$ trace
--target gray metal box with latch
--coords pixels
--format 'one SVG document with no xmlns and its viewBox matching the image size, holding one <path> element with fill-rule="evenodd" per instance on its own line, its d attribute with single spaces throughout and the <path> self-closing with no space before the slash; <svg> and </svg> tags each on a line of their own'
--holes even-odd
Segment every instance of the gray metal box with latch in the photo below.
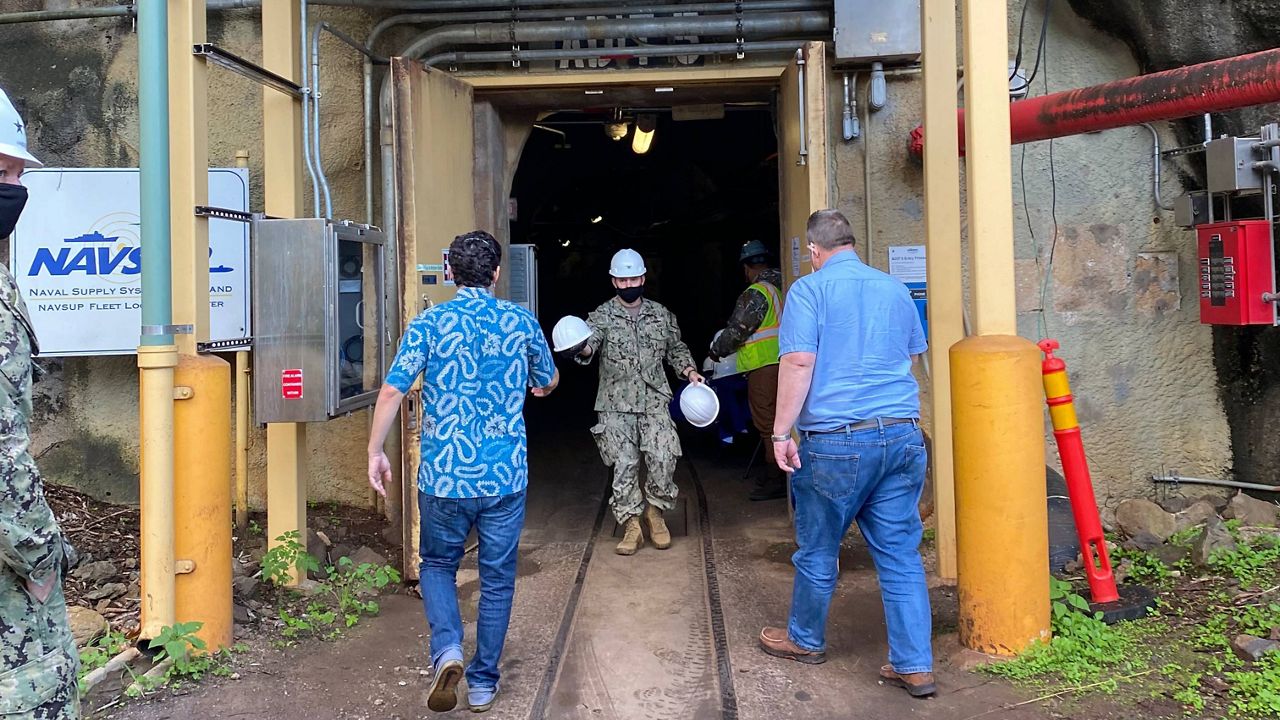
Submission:
<svg viewBox="0 0 1280 720">
<path fill-rule="evenodd" d="M 922 53 L 921 34 L 921 6 L 919 0 L 835 0 L 835 59 L 838 64 L 868 64 L 872 62 L 904 62 L 917 60 Z"/>
<path fill-rule="evenodd" d="M 254 222 L 252 243 L 254 348 L 253 359 L 254 418 L 257 423 L 324 421 L 374 403 L 385 366 L 386 305 L 383 289 L 386 235 L 376 227 L 319 218 L 299 219 L 262 219 Z"/>
</svg>

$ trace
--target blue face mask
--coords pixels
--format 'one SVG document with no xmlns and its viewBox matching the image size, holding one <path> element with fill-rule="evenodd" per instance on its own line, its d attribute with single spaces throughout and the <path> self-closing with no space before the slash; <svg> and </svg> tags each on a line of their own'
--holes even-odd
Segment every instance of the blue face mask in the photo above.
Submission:
<svg viewBox="0 0 1280 720">
<path fill-rule="evenodd" d="M 9 237 L 12 233 L 28 199 L 28 192 L 25 186 L 5 183 L 0 185 L 0 239 Z"/>
</svg>

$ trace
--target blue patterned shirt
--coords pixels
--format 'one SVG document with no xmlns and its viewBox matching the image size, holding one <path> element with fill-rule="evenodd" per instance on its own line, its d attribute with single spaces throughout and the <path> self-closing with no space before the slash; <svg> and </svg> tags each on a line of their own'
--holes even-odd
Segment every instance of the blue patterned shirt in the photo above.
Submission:
<svg viewBox="0 0 1280 720">
<path fill-rule="evenodd" d="M 408 326 L 385 382 L 405 393 L 422 374 L 423 420 L 421 430 L 421 459 L 418 472 L 418 490 L 437 497 L 464 498 L 500 496 L 524 491 L 528 483 L 527 444 L 523 408 L 528 388 L 549 386 L 556 372 L 551 352 L 535 316 L 519 305 L 494 298 L 488 291 L 462 286 L 455 299 L 419 314 Z"/>
</svg>

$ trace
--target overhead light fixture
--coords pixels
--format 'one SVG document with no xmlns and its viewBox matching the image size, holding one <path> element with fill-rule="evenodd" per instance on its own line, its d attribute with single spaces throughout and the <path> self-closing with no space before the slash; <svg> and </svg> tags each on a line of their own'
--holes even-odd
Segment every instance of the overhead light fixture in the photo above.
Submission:
<svg viewBox="0 0 1280 720">
<path fill-rule="evenodd" d="M 659 87 L 654 89 L 656 93 L 669 93 L 674 92 L 674 87 Z"/>
<path fill-rule="evenodd" d="M 585 95 L 592 96 L 603 95 L 605 91 L 601 90 L 585 90 L 584 93 Z"/>
<path fill-rule="evenodd" d="M 656 115 L 650 114 L 642 114 L 637 116 L 635 126 L 635 131 L 632 143 L 632 150 L 637 154 L 643 154 L 647 153 L 651 145 L 656 127 Z"/>
<path fill-rule="evenodd" d="M 597 224 L 601 222 L 602 222 L 603 218 L 602 216 L 596 216 L 590 220 L 592 224 Z"/>
<path fill-rule="evenodd" d="M 605 123 L 604 128 L 606 136 L 615 141 L 625 138 L 629 130 L 629 125 L 628 121 L 624 119 L 620 108 L 615 108 L 611 121 Z"/>
<path fill-rule="evenodd" d="M 571 242 L 570 240 L 562 240 L 560 243 L 561 246 L 566 248 L 570 246 Z"/>
</svg>

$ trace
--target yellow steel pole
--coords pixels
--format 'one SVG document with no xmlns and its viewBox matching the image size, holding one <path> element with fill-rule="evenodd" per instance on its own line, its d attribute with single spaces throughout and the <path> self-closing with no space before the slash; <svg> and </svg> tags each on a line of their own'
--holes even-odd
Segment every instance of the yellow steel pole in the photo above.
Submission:
<svg viewBox="0 0 1280 720">
<path fill-rule="evenodd" d="M 221 357 L 196 355 L 196 345 L 210 337 L 209 252 L 208 220 L 195 215 L 194 207 L 208 204 L 208 122 L 207 76 L 205 63 L 192 54 L 192 46 L 206 40 L 206 9 L 204 0 L 168 0 L 170 24 L 169 38 L 170 93 L 169 112 L 171 169 L 170 181 L 173 303 L 175 322 L 193 327 L 191 332 L 178 335 L 179 360 L 174 376 L 174 503 L 175 619 L 201 623 L 197 633 L 212 653 L 232 644 L 231 538 L 230 367 Z"/>
<path fill-rule="evenodd" d="M 268 214 L 279 217 L 299 217 L 302 213 L 302 107 L 300 101 L 267 87 L 264 91 L 264 162 L 265 208 Z M 306 425 L 296 423 L 272 423 L 267 426 L 267 487 L 268 543 L 274 545 L 278 537 L 290 532 L 304 533 L 306 525 L 306 491 L 304 471 L 306 458 Z M 300 50 L 302 31 L 300 23 L 300 4 L 294 0 L 264 0 L 262 11 L 263 63 L 265 68 L 291 79 L 299 79 L 302 60 Z M 294 583 L 299 580 L 295 571 Z"/>
<path fill-rule="evenodd" d="M 971 279 L 976 336 L 959 341 L 951 350 L 960 641 L 969 649 L 996 655 L 1016 654 L 1049 634 L 1047 515 L 1045 499 L 1043 418 L 1038 349 L 1028 340 L 1017 336 L 1012 219 L 1009 104 L 1007 76 L 1007 5 L 989 0 L 964 0 L 964 30 L 967 186 Z"/>
<path fill-rule="evenodd" d="M 137 348 L 140 383 L 140 533 L 141 639 L 156 638 L 164 627 L 173 625 L 175 621 L 174 576 L 173 476 L 174 472 L 174 369 L 178 362 L 177 348 L 173 345 L 144 345 Z"/>
<path fill-rule="evenodd" d="M 235 377 L 235 493 L 234 500 L 236 528 L 242 533 L 247 530 L 249 519 L 248 482 L 248 455 L 251 391 L 250 355 L 248 351 L 236 352 Z M 247 168 L 249 163 L 249 152 L 241 149 L 236 156 L 236 167 Z"/>
<path fill-rule="evenodd" d="M 944 580 L 955 581 L 957 576 L 953 437 L 949 348 L 964 338 L 958 138 L 955 116 L 956 40 L 956 0 L 924 0 L 921 6 L 923 49 L 923 95 L 925 136 L 924 179 L 926 225 L 931 417 L 932 421 L 932 465 L 936 527 L 937 573 Z"/>
</svg>

